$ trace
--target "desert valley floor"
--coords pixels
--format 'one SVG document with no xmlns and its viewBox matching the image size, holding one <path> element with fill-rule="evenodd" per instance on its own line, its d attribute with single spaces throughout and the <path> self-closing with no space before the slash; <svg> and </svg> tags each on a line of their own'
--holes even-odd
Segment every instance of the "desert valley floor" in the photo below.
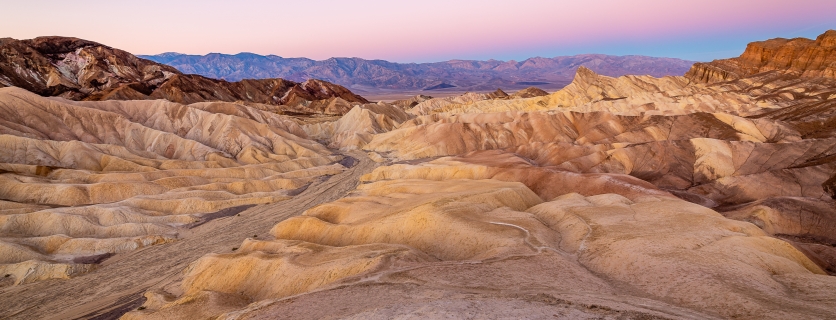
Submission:
<svg viewBox="0 0 836 320">
<path fill-rule="evenodd" d="M 0 319 L 267 319 L 516 318 L 545 319 L 836 319 L 836 44 L 836 30 L 812 39 L 776 39 L 752 43 L 740 57 L 696 64 L 683 76 L 603 76 L 581 66 L 570 85 L 551 93 L 535 88 L 434 98 L 427 96 L 373 103 L 341 86 L 314 79 L 300 83 L 279 79 L 224 81 L 187 74 L 119 50 L 74 38 L 0 39 L 0 144 Z"/>
</svg>

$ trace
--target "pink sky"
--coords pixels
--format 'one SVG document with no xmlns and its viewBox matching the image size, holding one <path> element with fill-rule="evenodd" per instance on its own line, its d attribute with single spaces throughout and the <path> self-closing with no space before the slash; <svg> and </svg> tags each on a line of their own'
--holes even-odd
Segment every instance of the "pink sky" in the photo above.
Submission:
<svg viewBox="0 0 836 320">
<path fill-rule="evenodd" d="M 243 0 L 235 1 L 159 1 L 100 1 L 88 0 L 60 1 L 28 0 L 3 5 L 3 18 L 0 22 L 0 36 L 22 39 L 45 35 L 74 36 L 99 42 L 137 54 L 154 54 L 171 51 L 192 54 L 249 52 L 321 59 L 337 56 L 375 58 L 401 62 L 421 62 L 454 59 L 523 59 L 534 56 L 552 56 L 584 53 L 637 54 L 704 60 L 738 55 L 747 42 L 775 37 L 814 36 L 828 29 L 836 29 L 836 0 L 755 1 L 719 0 L 622 0 L 546 1 L 525 0 L 505 1 L 492 0 L 474 1 L 384 1 L 374 0 L 352 1 L 319 0 L 291 1 Z"/>
</svg>

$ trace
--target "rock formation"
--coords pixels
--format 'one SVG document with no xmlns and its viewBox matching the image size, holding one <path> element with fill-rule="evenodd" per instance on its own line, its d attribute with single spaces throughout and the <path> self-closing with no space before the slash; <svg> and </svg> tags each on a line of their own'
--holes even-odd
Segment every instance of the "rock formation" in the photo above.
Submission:
<svg viewBox="0 0 836 320">
<path fill-rule="evenodd" d="M 528 87 L 528 88 L 520 90 L 509 96 L 512 98 L 530 98 L 534 97 L 545 96 L 549 93 L 541 89 L 534 87 Z"/>
<path fill-rule="evenodd" d="M 820 35 L 816 40 L 801 38 L 790 39 L 778 38 L 750 43 L 742 55 L 736 58 L 715 61 L 708 63 L 696 63 L 686 75 L 691 80 L 706 83 L 712 83 L 736 80 L 760 73 L 772 71 L 786 72 L 804 78 L 816 78 L 821 77 L 836 79 L 836 30 L 830 30 Z"/>
<path fill-rule="evenodd" d="M 448 296 L 453 292 L 487 291 L 504 306 L 493 311 L 501 316 L 521 307 L 543 310 L 526 304 L 531 287 L 560 306 L 559 293 L 570 291 L 588 298 L 568 298 L 576 302 L 593 301 L 607 309 L 621 302 L 620 310 L 631 310 L 644 316 L 687 317 L 683 312 L 661 301 L 678 301 L 677 306 L 704 311 L 703 316 L 779 318 L 800 314 L 824 316 L 831 313 L 835 302 L 832 298 L 809 303 L 808 296 L 824 297 L 836 282 L 789 243 L 770 237 L 755 225 L 731 220 L 707 208 L 667 196 L 646 194 L 630 199 L 598 189 L 595 197 L 570 193 L 545 201 L 521 183 L 429 175 L 432 180 L 389 175 L 383 172 L 404 172 L 398 168 L 384 167 L 364 179 L 373 181 L 360 187 L 353 196 L 314 209 L 276 225 L 271 232 L 275 240 L 245 239 L 240 253 L 209 255 L 193 263 L 185 275 L 180 296 L 163 290 L 146 293 L 146 309 L 129 313 L 126 318 L 178 318 L 223 314 L 254 318 L 284 315 L 289 304 L 328 292 L 344 292 L 327 301 L 348 305 L 371 292 L 408 290 L 418 295 Z M 396 296 L 378 300 L 360 299 L 366 316 L 381 316 L 395 312 L 410 312 L 409 298 Z M 638 298 L 618 298 L 620 290 L 611 281 L 631 284 L 629 288 L 657 301 L 649 304 Z M 438 298 L 448 302 L 434 312 L 455 312 L 456 308 L 467 309 L 467 302 Z M 454 165 L 437 163 L 431 165 L 453 173 L 459 171 Z M 192 301 L 214 301 L 210 313 Z M 811 282 L 819 283 L 814 289 L 804 287 Z M 352 287 L 356 297 L 346 293 Z"/>
<path fill-rule="evenodd" d="M 179 231 L 221 212 L 232 212 L 242 206 L 281 201 L 320 176 L 340 173 L 343 168 L 326 148 L 310 140 L 300 126 L 290 118 L 231 103 L 184 105 L 161 100 L 84 102 L 44 98 L 19 88 L 0 88 L 0 174 L 0 254 L 0 274 L 9 275 L 6 280 L 19 284 L 51 278 L 64 278 L 88 271 L 97 261 L 110 255 L 175 240 Z"/>
</svg>

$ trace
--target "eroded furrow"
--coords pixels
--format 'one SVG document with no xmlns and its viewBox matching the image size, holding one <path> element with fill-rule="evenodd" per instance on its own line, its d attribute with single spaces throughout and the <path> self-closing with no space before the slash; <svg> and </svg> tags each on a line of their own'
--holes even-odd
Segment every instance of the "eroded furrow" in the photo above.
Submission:
<svg viewBox="0 0 836 320">
<path fill-rule="evenodd" d="M 110 307 L 117 306 L 121 297 L 140 295 L 150 287 L 161 286 L 179 279 L 187 265 L 208 253 L 219 252 L 229 252 L 246 238 L 256 235 L 266 237 L 271 227 L 287 218 L 295 216 L 314 206 L 342 197 L 358 185 L 360 176 L 372 170 L 378 165 L 361 152 L 350 152 L 346 154 L 360 160 L 355 166 L 324 181 L 315 182 L 303 192 L 289 200 L 267 205 L 256 206 L 237 215 L 214 220 L 190 230 L 180 232 L 180 238 L 172 243 L 148 247 L 135 251 L 116 255 L 91 272 L 77 277 L 65 280 L 49 280 L 23 285 L 3 288 L 0 292 L 3 307 L 0 311 L 0 319 L 72 319 L 107 312 Z"/>
</svg>

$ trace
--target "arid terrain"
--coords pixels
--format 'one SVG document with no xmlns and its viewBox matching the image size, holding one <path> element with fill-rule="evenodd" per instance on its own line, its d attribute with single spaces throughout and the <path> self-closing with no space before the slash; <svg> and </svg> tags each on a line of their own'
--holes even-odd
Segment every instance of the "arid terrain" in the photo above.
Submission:
<svg viewBox="0 0 836 320">
<path fill-rule="evenodd" d="M 392 318 L 655 319 L 836 319 L 836 111 L 836 31 L 830 30 L 815 39 L 776 39 L 751 43 L 741 57 L 696 64 L 683 76 L 628 75 L 610 78 L 581 65 L 568 85 L 552 93 L 536 88 L 496 90 L 435 98 L 423 95 L 373 103 L 341 86 L 318 80 L 295 82 L 283 79 L 228 81 L 187 74 L 100 44 L 74 38 L 0 39 L 0 73 L 0 319 L 388 319 Z"/>
</svg>

